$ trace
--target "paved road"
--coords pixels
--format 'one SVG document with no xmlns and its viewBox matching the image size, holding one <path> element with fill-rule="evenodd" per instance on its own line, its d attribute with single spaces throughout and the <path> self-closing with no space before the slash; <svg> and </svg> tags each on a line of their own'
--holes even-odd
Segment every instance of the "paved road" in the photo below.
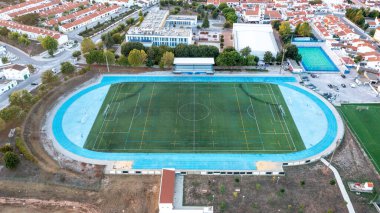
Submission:
<svg viewBox="0 0 380 213">
<path fill-rule="evenodd" d="M 5 45 L 8 51 L 16 55 L 19 59 L 13 62 L 19 64 L 32 64 L 37 68 L 37 72 L 31 75 L 31 77 L 26 80 L 21 82 L 15 87 L 0 95 L 0 109 L 6 107 L 9 103 L 8 98 L 10 94 L 14 91 L 21 90 L 25 89 L 29 91 L 33 90 L 37 86 L 32 86 L 31 83 L 41 83 L 41 76 L 43 72 L 50 69 L 55 68 L 59 71 L 60 63 L 67 61 L 72 61 L 72 52 L 80 49 L 80 47 L 78 46 L 72 49 L 67 49 L 53 58 L 43 58 L 40 56 L 35 56 L 31 57 L 24 52 L 17 48 L 2 42 L 0 42 L 1 45 Z M 76 35 L 80 32 L 84 30 L 84 27 L 68 34 L 69 39 L 73 40 L 82 41 L 83 37 Z M 104 32 L 92 38 L 95 42 L 101 38 L 101 34 L 105 33 L 113 29 L 118 26 L 118 24 L 112 27 L 111 27 Z M 124 18 L 124 20 L 132 17 L 136 19 L 138 18 L 138 11 Z M 157 5 L 154 5 L 149 8 L 145 8 L 142 12 L 150 11 L 158 7 Z M 129 11 L 124 7 L 120 12 L 113 15 L 114 18 L 122 13 Z M 97 22 L 88 25 L 88 28 L 95 26 Z M 103 22 L 107 20 L 103 20 Z"/>
</svg>

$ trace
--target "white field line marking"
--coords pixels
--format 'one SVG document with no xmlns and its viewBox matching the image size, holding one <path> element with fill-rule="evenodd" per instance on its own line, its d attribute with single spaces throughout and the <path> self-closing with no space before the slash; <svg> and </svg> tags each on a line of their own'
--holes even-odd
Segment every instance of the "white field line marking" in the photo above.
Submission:
<svg viewBox="0 0 380 213">
<path fill-rule="evenodd" d="M 245 139 L 246 147 L 247 145 L 247 150 L 249 150 L 248 140 L 247 139 L 246 130 L 244 124 L 243 117 L 241 112 L 240 103 L 238 98 L 237 89 L 236 91 L 236 86 L 234 83 L 235 94 L 237 102 L 240 115 L 241 122 L 243 129 Z"/>
<path fill-rule="evenodd" d="M 150 99 L 149 102 L 147 114 L 145 121 L 144 127 L 143 130 L 140 144 L 140 148 L 139 149 L 143 148 L 142 147 L 143 141 L 145 135 L 146 127 L 149 116 L 151 104 L 153 95 L 154 95 L 155 84 L 154 82 L 153 86 Z"/>
<path fill-rule="evenodd" d="M 131 129 L 134 119 L 137 107 L 139 102 L 141 92 L 140 94 L 139 92 L 138 96 L 135 106 L 133 113 L 133 115 L 128 129 L 128 133 L 125 140 L 124 147 L 124 149 L 128 141 L 128 138 L 130 134 Z"/>
<path fill-rule="evenodd" d="M 99 135 L 102 134 L 102 129 L 104 125 L 105 119 L 105 118 L 104 116 L 101 127 L 99 130 L 96 138 L 92 148 L 93 149 L 96 147 L 94 146 L 99 147 L 99 146 L 100 145 L 96 146 L 97 144 Z M 115 97 L 120 86 L 120 84 L 118 84 L 116 88 L 115 93 L 114 93 L 110 103 L 108 104 L 112 104 L 112 103 Z"/>
</svg>

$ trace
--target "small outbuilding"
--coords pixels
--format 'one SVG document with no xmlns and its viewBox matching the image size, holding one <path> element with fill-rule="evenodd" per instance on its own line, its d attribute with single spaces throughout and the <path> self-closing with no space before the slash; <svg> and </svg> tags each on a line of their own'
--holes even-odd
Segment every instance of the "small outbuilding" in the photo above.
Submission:
<svg viewBox="0 0 380 213">
<path fill-rule="evenodd" d="M 213 58 L 174 58 L 174 68 L 173 72 L 176 73 L 197 74 L 213 74 L 214 72 L 214 67 L 213 67 L 215 63 Z"/>
</svg>

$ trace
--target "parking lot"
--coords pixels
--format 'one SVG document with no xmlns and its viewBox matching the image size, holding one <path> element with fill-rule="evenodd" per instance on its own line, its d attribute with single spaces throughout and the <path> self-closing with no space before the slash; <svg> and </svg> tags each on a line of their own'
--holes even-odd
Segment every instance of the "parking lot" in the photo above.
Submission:
<svg viewBox="0 0 380 213">
<path fill-rule="evenodd" d="M 377 95 L 371 88 L 369 85 L 358 85 L 355 81 L 355 75 L 353 74 L 346 75 L 344 79 L 340 74 L 319 74 L 315 75 L 307 74 L 302 74 L 298 76 L 302 85 L 303 81 L 304 86 L 308 88 L 313 90 L 323 96 L 335 105 L 339 105 L 342 103 L 365 103 L 378 102 L 380 99 Z"/>
</svg>

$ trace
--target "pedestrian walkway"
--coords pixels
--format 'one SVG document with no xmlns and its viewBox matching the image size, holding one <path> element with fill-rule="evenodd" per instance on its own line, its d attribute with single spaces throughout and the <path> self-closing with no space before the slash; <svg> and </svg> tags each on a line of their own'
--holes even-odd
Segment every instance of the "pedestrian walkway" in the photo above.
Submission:
<svg viewBox="0 0 380 213">
<path fill-rule="evenodd" d="M 336 181 L 338 184 L 340 190 L 343 197 L 343 198 L 347 204 L 347 208 L 349 213 L 355 213 L 355 211 L 350 199 L 343 182 L 339 174 L 339 173 L 336 168 L 331 165 L 328 161 L 323 158 L 321 158 L 321 161 L 328 167 L 333 171 Z"/>
</svg>

